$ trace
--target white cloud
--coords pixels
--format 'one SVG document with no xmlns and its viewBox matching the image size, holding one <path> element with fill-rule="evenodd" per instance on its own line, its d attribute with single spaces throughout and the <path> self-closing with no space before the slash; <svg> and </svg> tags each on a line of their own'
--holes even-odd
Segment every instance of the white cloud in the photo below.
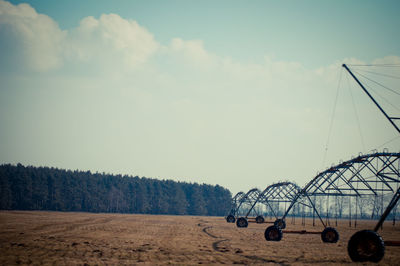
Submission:
<svg viewBox="0 0 400 266">
<path fill-rule="evenodd" d="M 372 64 L 396 64 L 396 65 L 400 64 L 400 57 L 392 55 L 393 56 L 388 56 L 381 58 L 373 60 Z"/>
<path fill-rule="evenodd" d="M 65 40 L 66 33 L 60 30 L 56 22 L 46 15 L 38 14 L 33 8 L 26 4 L 13 5 L 7 2 L 0 0 L 0 34 L 2 45 L 13 50 L 11 56 L 9 51 L 3 49 L 0 52 L 3 58 L 8 57 L 12 60 L 14 59 L 15 63 L 20 66 L 25 63 L 28 67 L 40 71 L 45 71 L 62 65 L 62 45 Z M 3 64 L 10 62 L 3 62 Z"/>
<path fill-rule="evenodd" d="M 210 54 L 204 47 L 203 41 L 199 40 L 184 40 L 180 38 L 173 38 L 170 44 L 169 48 L 171 52 L 175 54 L 175 56 L 182 56 L 185 58 L 186 62 L 194 66 L 202 68 L 212 68 L 216 66 L 218 58 L 214 55 Z"/>
<path fill-rule="evenodd" d="M 84 62 L 96 66 L 100 65 L 108 70 L 117 67 L 134 67 L 144 63 L 158 50 L 159 46 L 152 34 L 133 20 L 126 20 L 115 14 L 104 14 L 98 19 L 91 17 L 85 17 L 77 28 L 66 31 L 62 31 L 53 19 L 43 14 L 39 14 L 28 4 L 13 5 L 7 2 L 0 0 L 0 34 L 2 45 L 2 58 L 6 57 L 16 65 L 20 67 L 24 65 L 35 71 L 45 71 L 60 67 L 65 61 L 77 64 Z"/>
<path fill-rule="evenodd" d="M 69 35 L 70 48 L 69 52 L 72 60 L 75 59 L 82 60 L 86 62 L 94 61 L 95 62 L 109 63 L 115 65 L 122 63 L 126 66 L 133 67 L 146 62 L 158 49 L 159 45 L 154 39 L 153 35 L 133 20 L 126 20 L 115 14 L 103 15 L 98 19 L 91 17 L 87 17 L 81 20 L 80 24 L 77 28 L 72 30 Z"/>
</svg>

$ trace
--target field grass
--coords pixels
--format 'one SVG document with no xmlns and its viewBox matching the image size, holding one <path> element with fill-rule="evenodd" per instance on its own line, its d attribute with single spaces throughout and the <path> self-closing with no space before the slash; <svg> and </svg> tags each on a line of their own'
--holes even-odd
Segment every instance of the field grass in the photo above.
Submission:
<svg viewBox="0 0 400 266">
<path fill-rule="evenodd" d="M 340 234 L 340 242 L 333 244 L 322 243 L 320 235 L 285 234 L 280 242 L 267 242 L 264 238 L 264 231 L 268 224 L 258 224 L 250 223 L 248 228 L 237 228 L 235 224 L 228 223 L 221 217 L 108 214 L 76 213 L 25 211 L 0 211 L 0 265 L 34 264 L 59 265 L 120 265 L 127 264 L 132 265 L 143 264 L 148 265 L 171 264 L 185 265 L 212 264 L 253 264 L 308 265 L 312 264 L 339 265 L 352 263 L 347 254 L 347 243 L 352 234 L 358 230 L 373 228 L 374 223 L 370 221 L 358 221 L 357 228 L 347 226 L 349 221 L 340 221 L 337 228 Z M 386 247 L 386 253 L 379 265 L 400 265 L 400 247 Z M 385 240 L 400 240 L 400 224 L 394 226 L 388 221 L 380 233 Z M 301 225 L 300 219 L 296 220 L 296 224 L 291 224 L 291 217 L 287 222 L 287 230 L 305 230 L 315 231 L 322 230 L 320 223 L 313 227 L 309 219 L 305 227 Z"/>
</svg>

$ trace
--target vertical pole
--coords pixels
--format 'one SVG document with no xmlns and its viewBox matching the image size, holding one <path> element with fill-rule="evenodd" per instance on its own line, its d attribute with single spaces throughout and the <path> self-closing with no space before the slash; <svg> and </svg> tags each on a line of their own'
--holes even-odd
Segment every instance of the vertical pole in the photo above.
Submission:
<svg viewBox="0 0 400 266">
<path fill-rule="evenodd" d="M 354 226 L 356 229 L 357 225 L 358 211 L 358 208 L 359 196 L 356 196 L 356 204 L 355 208 L 356 206 L 355 213 L 355 217 Z M 358 182 L 357 184 L 357 191 L 358 189 Z"/>
<path fill-rule="evenodd" d="M 313 228 L 315 225 L 315 211 L 316 211 L 314 206 L 313 210 Z M 314 194 L 314 203 L 316 200 L 316 198 Z M 311 205 L 315 206 L 315 204 L 313 204 Z"/>
<path fill-rule="evenodd" d="M 381 218 L 383 215 L 384 198 L 383 185 L 383 184 L 382 182 L 382 187 L 381 202 Z M 381 231 L 383 228 L 383 221 L 381 224 Z"/>
<path fill-rule="evenodd" d="M 318 211 L 316 208 L 316 207 L 312 202 L 310 197 L 306 194 L 306 195 L 315 211 L 315 212 L 317 215 L 319 219 L 324 227 L 325 228 L 327 227 Z"/>
<path fill-rule="evenodd" d="M 351 197 L 349 197 L 349 227 L 351 227 Z"/>
<path fill-rule="evenodd" d="M 394 206 L 393 217 L 393 226 L 395 226 L 396 220 L 396 216 L 397 206 L 397 202 Z M 399 185 L 397 185 L 397 189 L 399 190 Z"/>
<path fill-rule="evenodd" d="M 330 197 L 329 199 L 329 193 L 327 197 L 326 210 L 327 208 L 326 213 L 326 222 L 330 227 L 330 223 L 329 210 L 330 205 L 329 202 Z"/>
<path fill-rule="evenodd" d="M 337 210 L 338 205 L 337 202 L 338 204 L 337 200 L 337 196 L 336 194 L 335 201 L 335 224 L 336 228 L 338 225 L 338 208 Z"/>
<path fill-rule="evenodd" d="M 298 193 L 292 201 L 288 208 L 287 209 L 285 208 L 286 209 L 284 215 L 282 217 L 283 221 L 285 219 L 291 209 L 300 197 L 300 196 L 304 196 L 305 195 L 300 195 L 300 193 Z"/>
<path fill-rule="evenodd" d="M 295 204 L 292 210 L 292 220 L 291 222 L 294 226 L 295 222 L 294 218 L 296 207 L 296 206 Z M 286 206 L 286 203 L 285 204 Z"/>
<path fill-rule="evenodd" d="M 356 198 L 356 205 L 355 216 L 354 227 L 356 228 L 357 227 L 357 223 L 358 209 L 358 195 Z"/>
</svg>

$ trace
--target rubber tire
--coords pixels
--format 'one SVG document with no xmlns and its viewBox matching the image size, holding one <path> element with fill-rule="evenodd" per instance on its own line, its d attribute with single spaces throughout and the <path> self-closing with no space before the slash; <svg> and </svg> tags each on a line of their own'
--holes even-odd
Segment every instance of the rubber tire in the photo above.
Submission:
<svg viewBox="0 0 400 266">
<path fill-rule="evenodd" d="M 265 220 L 263 216 L 259 215 L 260 216 L 257 216 L 255 220 L 256 220 L 256 223 L 260 223 L 258 224 L 263 223 L 264 223 Z"/>
<path fill-rule="evenodd" d="M 228 215 L 226 218 L 227 222 L 230 223 L 235 223 L 236 220 L 234 216 L 232 215 Z"/>
<path fill-rule="evenodd" d="M 241 217 L 237 219 L 236 223 L 237 227 L 241 228 L 245 228 L 248 227 L 248 222 L 246 218 L 242 217 Z"/>
<path fill-rule="evenodd" d="M 286 228 L 286 224 L 285 220 L 281 219 L 277 219 L 274 223 L 274 226 L 276 226 L 282 229 L 285 229 Z"/>
<path fill-rule="evenodd" d="M 330 227 L 326 227 L 322 232 L 321 234 L 321 238 L 324 243 L 336 243 L 339 239 L 339 235 L 338 231 L 334 228 Z"/>
<path fill-rule="evenodd" d="M 385 250 L 385 246 L 383 241 L 380 235 L 374 231 L 370 230 L 363 230 L 355 233 L 350 239 L 348 243 L 348 253 L 350 258 L 355 262 L 364 262 L 369 261 L 377 263 L 384 257 Z"/>
<path fill-rule="evenodd" d="M 281 228 L 277 226 L 273 225 L 266 228 L 264 235 L 266 240 L 269 241 L 279 241 L 282 239 L 283 235 Z"/>
</svg>

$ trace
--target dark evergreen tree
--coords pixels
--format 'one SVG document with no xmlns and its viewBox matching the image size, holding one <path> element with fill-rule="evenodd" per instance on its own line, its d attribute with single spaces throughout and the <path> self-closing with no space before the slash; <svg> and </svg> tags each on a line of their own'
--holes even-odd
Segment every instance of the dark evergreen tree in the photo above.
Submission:
<svg viewBox="0 0 400 266">
<path fill-rule="evenodd" d="M 197 184 L 193 184 L 192 186 L 187 186 L 187 196 L 189 205 L 188 208 L 188 214 L 193 215 L 207 215 L 206 203 L 204 199 L 201 186 Z"/>
<path fill-rule="evenodd" d="M 224 215 L 230 206 L 231 194 L 228 190 L 220 186 L 203 185 L 167 180 L 161 180 L 117 175 L 113 175 L 78 171 L 63 170 L 45 167 L 25 167 L 21 164 L 15 165 L 6 164 L 0 166 L 0 209 L 7 210 L 44 210 L 67 211 L 106 212 L 133 213 L 191 215 Z"/>
<path fill-rule="evenodd" d="M 182 187 L 181 183 L 170 181 L 169 185 L 170 185 L 169 191 L 170 197 L 169 201 L 170 203 L 168 214 L 182 215 L 187 214 L 187 205 L 188 207 L 186 196 L 182 188 Z"/>
</svg>

